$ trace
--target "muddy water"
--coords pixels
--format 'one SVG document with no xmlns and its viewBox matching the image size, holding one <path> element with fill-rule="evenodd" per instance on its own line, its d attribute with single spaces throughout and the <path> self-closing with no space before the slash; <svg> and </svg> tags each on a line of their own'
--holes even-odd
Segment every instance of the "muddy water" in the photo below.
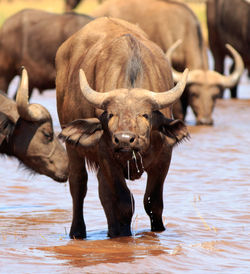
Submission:
<svg viewBox="0 0 250 274">
<path fill-rule="evenodd" d="M 134 236 L 111 240 L 106 237 L 107 227 L 106 220 L 98 198 L 96 177 L 90 173 L 85 209 L 85 215 L 88 235 L 86 241 L 70 240 L 68 236 L 71 222 L 71 199 L 68 189 L 68 184 L 59 184 L 44 176 L 35 176 L 22 169 L 15 159 L 1 158 L 0 173 L 0 273 L 170 273 L 243 273 L 250 273 L 250 249 L 249 244 L 250 228 L 250 197 L 249 192 L 250 180 L 250 83 L 243 80 L 240 90 L 240 100 L 223 99 L 218 102 L 214 113 L 215 127 L 192 127 L 194 119 L 190 111 L 187 120 L 191 137 L 190 141 L 184 143 L 175 148 L 171 166 L 164 188 L 164 219 L 167 229 L 161 233 L 153 233 L 149 231 L 149 220 L 144 211 L 142 203 L 146 176 L 134 182 L 127 182 L 135 198 L 136 206 L 132 226 Z M 32 100 L 43 104 L 54 114 L 56 131 L 60 131 L 56 113 L 54 91 L 48 91 L 42 96 L 35 94 Z"/>
</svg>

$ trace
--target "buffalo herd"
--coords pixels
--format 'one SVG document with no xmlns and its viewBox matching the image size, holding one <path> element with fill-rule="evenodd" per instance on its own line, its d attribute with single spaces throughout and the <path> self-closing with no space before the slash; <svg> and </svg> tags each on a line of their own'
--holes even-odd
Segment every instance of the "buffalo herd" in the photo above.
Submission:
<svg viewBox="0 0 250 274">
<path fill-rule="evenodd" d="M 87 192 L 88 168 L 96 171 L 100 200 L 107 219 L 109 237 L 131 236 L 131 222 L 134 210 L 134 199 L 125 181 L 139 179 L 145 171 L 147 175 L 146 189 L 144 196 L 144 208 L 149 217 L 152 231 L 161 231 L 165 229 L 162 219 L 163 205 L 163 185 L 169 170 L 173 147 L 190 137 L 185 122 L 188 105 L 195 115 L 196 125 L 211 126 L 213 122 L 212 114 L 218 97 L 222 98 L 225 88 L 231 88 L 231 97 L 237 97 L 237 87 L 245 66 L 250 72 L 250 27 L 249 23 L 250 5 L 246 0 L 207 0 L 207 20 L 209 45 L 214 59 L 214 69 L 209 69 L 206 43 L 203 37 L 200 22 L 192 10 L 183 2 L 172 0 L 106 0 L 89 15 L 75 13 L 71 11 L 81 1 L 65 0 L 65 14 L 56 14 L 38 10 L 25 9 L 15 14 L 5 21 L 0 30 L 0 153 L 15 157 L 26 166 L 37 173 L 46 175 L 59 182 L 69 181 L 69 185 L 73 203 L 73 215 L 70 233 L 72 239 L 82 239 L 86 237 L 86 230 L 83 213 L 84 200 Z M 57 138 L 54 133 L 51 116 L 45 107 L 38 104 L 30 104 L 28 99 L 35 87 L 41 92 L 47 89 L 56 89 L 57 112 L 62 130 Z M 21 81 L 14 100 L 7 97 L 9 85 L 13 78 L 21 73 Z M 224 74 L 224 60 L 226 55 L 232 56 L 233 63 L 229 75 Z M 65 143 L 66 151 L 58 139 Z"/>
</svg>

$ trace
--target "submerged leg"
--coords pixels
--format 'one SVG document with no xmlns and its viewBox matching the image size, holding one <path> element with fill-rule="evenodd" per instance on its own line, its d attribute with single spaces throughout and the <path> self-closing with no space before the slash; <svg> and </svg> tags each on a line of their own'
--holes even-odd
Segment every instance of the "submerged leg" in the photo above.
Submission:
<svg viewBox="0 0 250 274">
<path fill-rule="evenodd" d="M 145 210 L 149 217 L 151 222 L 151 231 L 161 231 L 165 230 L 162 220 L 163 204 L 163 185 L 169 168 L 170 160 L 165 160 L 171 158 L 171 148 L 165 148 L 165 149 L 158 158 L 152 166 L 147 172 L 148 173 L 148 177 L 146 191 L 144 197 L 144 206 Z"/>
<path fill-rule="evenodd" d="M 119 176 L 111 171 L 115 170 L 114 169 L 106 171 L 110 168 L 108 167 L 104 173 L 100 168 L 98 172 L 99 190 L 99 195 L 102 205 L 104 209 L 108 224 L 108 234 L 111 238 L 115 237 L 124 236 L 131 236 L 131 223 L 133 212 L 134 205 L 134 201 L 133 197 L 126 184 L 125 180 L 123 176 Z"/>
<path fill-rule="evenodd" d="M 68 150 L 69 162 L 69 178 L 70 192 L 72 197 L 73 207 L 73 218 L 70 233 L 70 237 L 73 239 L 79 239 L 86 238 L 86 229 L 84 221 L 83 212 L 83 205 L 84 199 L 86 195 L 87 189 L 87 181 L 88 177 L 85 165 L 85 160 L 79 157 L 76 152 Z"/>
</svg>

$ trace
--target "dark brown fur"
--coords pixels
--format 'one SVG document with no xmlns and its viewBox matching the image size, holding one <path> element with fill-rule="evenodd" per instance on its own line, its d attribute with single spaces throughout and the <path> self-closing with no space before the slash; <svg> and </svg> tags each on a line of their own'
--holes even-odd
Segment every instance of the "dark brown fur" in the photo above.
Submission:
<svg viewBox="0 0 250 274">
<path fill-rule="evenodd" d="M 243 59 L 245 66 L 248 71 L 248 74 L 250 74 L 250 5 L 248 1 L 242 0 L 208 0 L 207 3 L 207 21 L 209 42 L 212 53 L 214 58 L 215 66 L 215 70 L 221 73 L 224 73 L 224 59 L 228 53 L 225 49 L 224 45 L 227 43 L 231 44 L 241 55 Z M 231 96 L 235 98 L 237 97 L 237 85 L 231 89 Z"/>
<path fill-rule="evenodd" d="M 89 16 L 72 13 L 58 14 L 50 13 L 45 11 L 26 9 L 15 14 L 6 20 L 0 30 L 0 91 L 7 92 L 9 84 L 13 77 L 20 74 L 20 70 L 21 66 L 25 66 L 29 74 L 29 91 L 31 95 L 33 88 L 38 88 L 40 92 L 46 89 L 51 89 L 55 88 L 55 57 L 58 47 L 71 35 L 93 19 Z"/>
</svg>

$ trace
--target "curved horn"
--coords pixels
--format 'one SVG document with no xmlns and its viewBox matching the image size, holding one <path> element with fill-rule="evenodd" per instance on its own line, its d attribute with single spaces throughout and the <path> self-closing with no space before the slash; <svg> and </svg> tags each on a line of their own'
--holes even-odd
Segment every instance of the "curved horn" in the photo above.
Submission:
<svg viewBox="0 0 250 274">
<path fill-rule="evenodd" d="M 154 92 L 150 91 L 146 93 L 146 95 L 153 105 L 153 109 L 156 110 L 162 109 L 171 105 L 180 98 L 185 88 L 188 76 L 189 70 L 186 68 L 183 73 L 179 73 L 181 74 L 181 78 L 179 82 L 178 82 L 176 86 L 169 90 L 164 92 Z"/>
<path fill-rule="evenodd" d="M 105 107 L 104 102 L 113 95 L 113 93 L 112 91 L 103 93 L 99 92 L 97 92 L 90 87 L 86 78 L 86 76 L 83 70 L 81 68 L 79 72 L 80 87 L 83 95 L 86 100 L 90 103 L 97 108 L 102 109 L 106 108 Z"/>
<path fill-rule="evenodd" d="M 226 76 L 225 76 L 221 74 L 220 81 L 221 85 L 226 88 L 230 88 L 234 86 L 235 86 L 238 81 L 244 70 L 244 64 L 241 56 L 240 55 L 231 45 L 227 44 L 226 45 L 227 49 L 229 50 L 233 57 L 235 64 L 235 68 L 233 72 L 230 75 Z"/>
<path fill-rule="evenodd" d="M 179 99 L 183 92 L 184 91 L 188 75 L 188 69 L 186 69 L 181 76 L 181 78 L 177 85 L 170 90 L 163 92 L 157 93 L 159 92 L 154 92 L 145 90 L 140 92 L 144 99 L 146 99 L 152 103 L 154 109 L 157 110 L 164 108 L 172 104 Z M 84 71 L 81 68 L 79 72 L 80 81 L 80 85 L 82 93 L 86 100 L 97 108 L 105 109 L 105 104 L 106 100 L 115 95 L 115 91 L 112 91 L 104 93 L 99 93 L 89 87 Z"/>
<path fill-rule="evenodd" d="M 165 54 L 170 66 L 171 66 L 173 78 L 174 80 L 174 82 L 179 82 L 182 77 L 182 73 L 179 72 L 174 69 L 172 65 L 172 55 L 174 51 L 175 51 L 177 47 L 181 45 L 183 42 L 183 40 L 182 39 L 178 39 L 174 44 L 169 47 L 166 53 L 167 54 Z"/>
<path fill-rule="evenodd" d="M 39 104 L 29 104 L 28 99 L 29 95 L 28 82 L 28 76 L 27 71 L 23 66 L 22 71 L 21 80 L 17 93 L 16 99 L 17 109 L 19 114 L 22 119 L 29 121 L 37 121 L 44 117 L 45 113 Z"/>
</svg>

